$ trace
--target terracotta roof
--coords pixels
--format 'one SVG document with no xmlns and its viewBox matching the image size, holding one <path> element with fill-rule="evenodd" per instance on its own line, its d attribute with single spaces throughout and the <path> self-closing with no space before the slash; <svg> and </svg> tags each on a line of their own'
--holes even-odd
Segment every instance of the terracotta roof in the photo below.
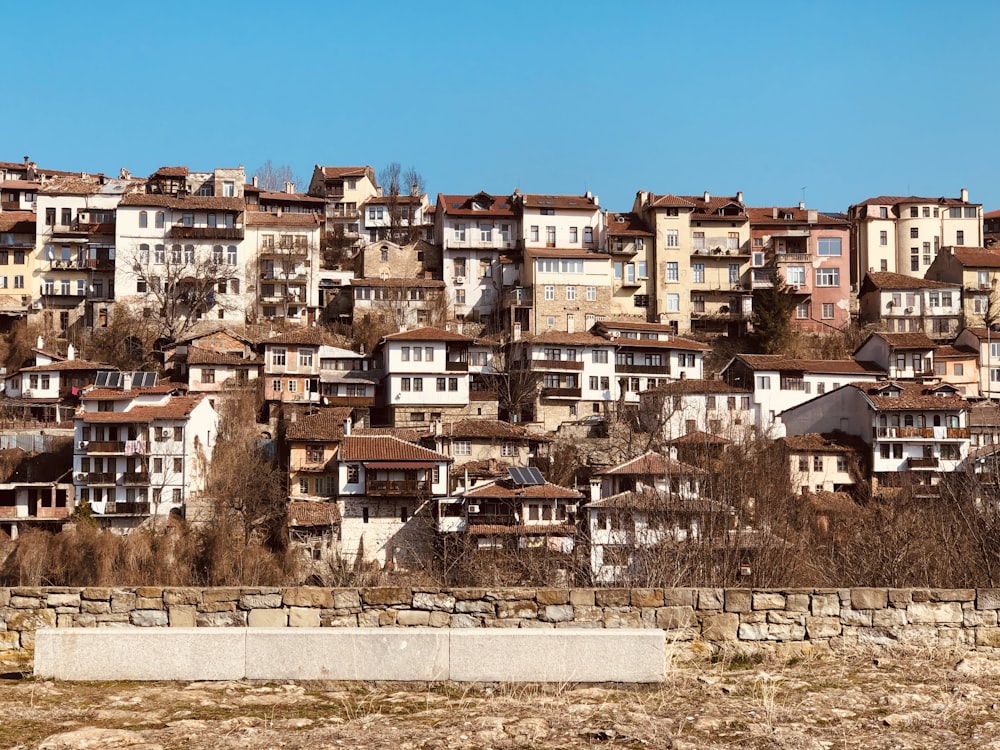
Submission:
<svg viewBox="0 0 1000 750">
<path fill-rule="evenodd" d="M 938 345 L 928 337 L 925 333 L 919 332 L 875 332 L 870 336 L 882 338 L 895 350 L 902 349 L 934 349 Z"/>
<path fill-rule="evenodd" d="M 21 295 L 0 294 L 0 314 L 21 314 L 27 309 Z"/>
<path fill-rule="evenodd" d="M 702 497 L 688 498 L 668 495 L 651 488 L 645 488 L 640 491 L 627 491 L 588 503 L 585 507 L 592 508 L 614 509 L 664 513 L 731 513 L 733 508 L 723 503 Z"/>
<path fill-rule="evenodd" d="M 265 345 L 300 345 L 321 346 L 327 341 L 327 334 L 325 328 L 313 327 L 309 326 L 298 329 L 285 332 L 263 340 L 261 343 Z"/>
<path fill-rule="evenodd" d="M 247 226 L 283 226 L 313 228 L 320 226 L 321 220 L 316 214 L 302 213 L 284 213 L 277 215 L 269 212 L 247 211 L 245 215 L 245 222 Z"/>
<path fill-rule="evenodd" d="M 723 196 L 709 195 L 709 199 L 706 203 L 703 195 L 695 196 L 663 196 L 657 197 L 651 194 L 649 199 L 653 207 L 677 207 L 694 208 L 693 214 L 697 214 L 701 220 L 729 220 L 746 218 L 745 208 L 736 196 Z M 730 215 L 719 214 L 720 210 L 730 204 L 737 205 L 740 210 L 738 214 Z"/>
<path fill-rule="evenodd" d="M 79 195 L 98 194 L 101 190 L 102 186 L 98 177 L 94 176 L 82 177 L 77 174 L 70 176 L 57 177 L 43 184 L 38 192 L 48 194 L 75 194 Z"/>
<path fill-rule="evenodd" d="M 934 359 L 963 359 L 974 358 L 978 356 L 977 352 L 973 349 L 957 348 L 952 345 L 943 345 L 936 348 L 933 355 Z"/>
<path fill-rule="evenodd" d="M 714 379 L 681 379 L 666 384 L 660 385 L 642 392 L 651 394 L 674 395 L 697 394 L 750 394 L 751 390 L 731 385 L 722 380 Z"/>
<path fill-rule="evenodd" d="M 119 203 L 120 206 L 157 207 L 165 207 L 184 210 L 218 210 L 242 212 L 246 207 L 244 199 L 239 197 L 201 196 L 184 196 L 178 197 L 167 195 L 140 193 L 132 193 L 123 197 Z"/>
<path fill-rule="evenodd" d="M 647 339 L 637 339 L 620 337 L 609 341 L 614 344 L 620 347 L 641 348 L 653 348 L 676 349 L 700 351 L 711 351 L 711 346 L 704 344 L 700 342 L 671 335 L 670 339 L 659 339 L 655 340 Z"/>
<path fill-rule="evenodd" d="M 439 193 L 437 197 L 437 206 L 443 209 L 444 214 L 458 216 L 499 216 L 510 217 L 514 216 L 513 202 L 511 196 L 494 196 L 482 192 L 475 195 L 446 195 Z M 473 208 L 473 198 L 479 196 L 489 196 L 490 204 L 488 208 L 482 209 Z"/>
<path fill-rule="evenodd" d="M 731 444 L 732 441 L 724 437 L 712 434 L 704 431 L 696 430 L 669 441 L 668 445 L 724 445 Z"/>
<path fill-rule="evenodd" d="M 547 482 L 541 485 L 516 486 L 508 479 L 498 479 L 476 486 L 464 493 L 463 497 L 467 498 L 528 499 L 566 499 L 577 500 L 584 496 L 578 491 Z"/>
<path fill-rule="evenodd" d="M 621 213 L 615 212 L 609 212 L 607 218 L 607 234 L 610 236 L 654 236 L 654 232 L 651 231 L 648 226 L 637 214 L 630 212 Z"/>
<path fill-rule="evenodd" d="M 0 182 L 0 188 L 12 190 L 36 190 L 41 187 L 42 183 L 38 181 L 23 180 L 17 179 L 11 179 Z"/>
<path fill-rule="evenodd" d="M 918 203 L 923 203 L 945 205 L 971 205 L 958 198 L 936 197 L 900 196 L 895 196 L 884 195 L 866 199 L 854 205 L 859 206 L 879 205 L 894 206 L 901 204 Z"/>
<path fill-rule="evenodd" d="M 422 428 L 378 427 L 380 428 L 368 427 L 360 427 L 353 430 L 351 434 L 361 437 L 394 437 L 407 442 L 413 443 L 417 443 L 429 434 L 428 429 Z"/>
<path fill-rule="evenodd" d="M 64 360 L 42 365 L 21 368 L 20 372 L 41 372 L 62 371 L 85 370 L 118 370 L 113 366 L 105 363 L 76 359 L 72 360 Z"/>
<path fill-rule="evenodd" d="M 1000 209 L 984 212 L 983 217 L 985 219 L 995 219 L 1000 218 Z"/>
<path fill-rule="evenodd" d="M 796 435 L 790 435 L 777 439 L 779 443 L 792 451 L 818 453 L 841 453 L 855 449 L 852 445 L 832 434 L 807 433 Z"/>
<path fill-rule="evenodd" d="M 259 194 L 261 202 L 267 201 L 276 202 L 292 202 L 316 204 L 318 206 L 325 204 L 325 199 L 304 193 L 289 193 L 281 191 L 270 191 L 255 189 Z"/>
<path fill-rule="evenodd" d="M 392 436 L 359 436 L 352 434 L 342 440 L 339 458 L 343 461 L 362 461 L 371 460 L 452 462 L 452 458 Z"/>
<path fill-rule="evenodd" d="M 343 430 L 345 421 L 349 419 L 352 411 L 351 407 L 334 407 L 321 409 L 313 414 L 304 415 L 295 413 L 295 419 L 287 421 L 286 434 L 287 440 L 314 440 L 318 442 L 339 441 L 343 438 Z"/>
<path fill-rule="evenodd" d="M 0 214 L 0 231 L 9 232 L 32 233 L 36 230 L 37 217 L 36 213 L 29 211 L 5 211 Z"/>
<path fill-rule="evenodd" d="M 949 411 L 964 410 L 968 408 L 968 402 L 959 395 L 935 396 L 935 389 L 940 387 L 920 384 L 896 382 L 892 382 L 881 383 L 876 386 L 872 384 L 853 384 L 858 388 L 864 391 L 879 411 L 895 411 L 919 409 L 928 410 L 945 410 Z M 899 390 L 899 396 L 883 395 L 892 385 Z"/>
<path fill-rule="evenodd" d="M 189 365 L 246 365 L 251 366 L 261 364 L 262 360 L 255 355 L 244 357 L 239 354 L 227 352 L 219 352 L 194 346 L 190 346 L 185 359 Z"/>
<path fill-rule="evenodd" d="M 989 402 L 983 402 L 970 406 L 968 413 L 968 423 L 972 427 L 1000 426 L 1000 406 L 994 404 Z"/>
<path fill-rule="evenodd" d="M 127 411 L 88 411 L 84 413 L 83 420 L 87 423 L 148 423 L 158 419 L 180 419 L 188 417 L 192 411 L 206 396 L 202 394 L 193 396 L 174 396 L 164 405 L 145 405 L 135 406 Z"/>
<path fill-rule="evenodd" d="M 333 526 L 340 522 L 341 518 L 338 503 L 332 502 L 290 501 L 288 507 L 288 525 L 293 528 L 306 527 Z"/>
<path fill-rule="evenodd" d="M 595 473 L 604 476 L 658 476 L 703 474 L 704 470 L 651 451 L 616 466 Z"/>
<path fill-rule="evenodd" d="M 866 363 L 861 363 L 851 359 L 825 360 L 792 358 L 781 355 L 749 354 L 735 355 L 755 370 L 791 370 L 807 372 L 828 373 L 860 374 L 877 373 L 882 371 Z"/>
<path fill-rule="evenodd" d="M 801 209 L 797 207 L 747 207 L 746 211 L 752 224 L 764 225 L 769 224 L 784 225 L 799 224 L 822 225 L 829 227 L 833 225 L 845 230 L 849 229 L 849 222 L 841 218 L 832 216 L 816 211 L 817 221 L 809 222 L 810 209 Z M 773 217 L 774 208 L 777 208 L 778 218 Z M 790 214 L 790 219 L 784 218 Z"/>
<path fill-rule="evenodd" d="M 526 208 L 556 208 L 561 209 L 594 211 L 598 206 L 596 201 L 593 197 L 569 195 L 553 195 L 517 193 Z"/>
<path fill-rule="evenodd" d="M 488 524 L 475 524 L 468 526 L 467 533 L 474 536 L 483 535 L 509 535 L 530 536 L 534 535 L 555 536 L 574 536 L 577 528 L 571 524 L 550 524 L 528 525 L 524 524 L 512 525 Z"/>
<path fill-rule="evenodd" d="M 442 437 L 449 438 L 472 438 L 518 440 L 527 440 L 547 442 L 552 441 L 548 437 L 532 433 L 521 426 L 498 420 L 484 419 L 466 419 L 442 425 Z"/>
<path fill-rule="evenodd" d="M 122 400 L 129 399 L 138 395 L 156 395 L 169 394 L 176 390 L 177 386 L 169 383 L 162 383 L 154 386 L 143 388 L 134 388 L 128 391 L 119 389 L 97 388 L 93 388 L 80 395 L 83 400 Z"/>
<path fill-rule="evenodd" d="M 426 197 L 426 192 L 418 196 L 413 196 L 408 194 L 395 196 L 396 205 L 407 206 L 417 206 L 421 205 Z M 393 200 L 393 196 L 384 195 L 382 196 L 374 196 L 367 199 L 365 205 L 383 205 L 388 204 Z"/>
<path fill-rule="evenodd" d="M 950 249 L 951 253 L 954 257 L 963 267 L 1000 268 L 1000 255 L 984 248 L 957 246 L 943 249 L 942 252 L 946 252 Z"/>
<path fill-rule="evenodd" d="M 995 339 L 1000 341 L 1000 332 L 995 331 L 990 331 L 986 326 L 969 326 L 962 330 L 967 330 L 973 333 L 980 341 L 991 340 Z"/>
<path fill-rule="evenodd" d="M 361 287 L 371 287 L 375 288 L 379 287 L 420 288 L 434 288 L 441 289 L 445 287 L 445 283 L 439 280 L 420 278 L 404 278 L 393 277 L 389 278 L 353 278 L 349 280 L 350 286 Z"/>
<path fill-rule="evenodd" d="M 323 177 L 328 178 L 353 177 L 363 177 L 367 175 L 370 167 L 360 166 L 324 166 L 322 169 Z"/>
<path fill-rule="evenodd" d="M 675 195 L 669 194 L 658 196 L 650 193 L 649 200 L 650 205 L 654 207 L 662 207 L 693 208 L 695 204 L 693 201 Z"/>
<path fill-rule="evenodd" d="M 186 177 L 189 173 L 189 168 L 185 166 L 164 166 L 159 168 L 150 176 L 153 177 Z"/>
<path fill-rule="evenodd" d="M 471 343 L 473 339 L 464 335 L 438 328 L 432 327 L 422 327 L 415 329 L 402 331 L 384 336 L 382 340 L 405 341 L 446 341 Z"/>
<path fill-rule="evenodd" d="M 547 331 L 540 334 L 523 336 L 520 341 L 529 344 L 555 344 L 601 346 L 613 346 L 615 342 L 593 333 L 587 332 L 577 332 Z"/>
<path fill-rule="evenodd" d="M 910 276 L 904 274 L 889 272 L 868 272 L 864 281 L 869 282 L 877 289 L 896 289 L 905 290 L 909 289 L 960 288 L 960 284 L 944 282 Z"/>
</svg>

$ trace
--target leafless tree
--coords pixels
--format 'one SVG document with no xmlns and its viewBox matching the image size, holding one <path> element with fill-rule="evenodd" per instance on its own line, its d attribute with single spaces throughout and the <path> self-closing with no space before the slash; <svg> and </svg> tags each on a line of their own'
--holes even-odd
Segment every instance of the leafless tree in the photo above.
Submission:
<svg viewBox="0 0 1000 750">
<path fill-rule="evenodd" d="M 420 227 L 415 224 L 415 209 L 425 188 L 423 176 L 412 165 L 404 171 L 398 162 L 391 162 L 380 171 L 378 177 L 385 199 L 390 225 L 388 234 L 386 238 L 400 245 L 415 241 L 420 236 Z"/>
<path fill-rule="evenodd" d="M 302 184 L 289 165 L 274 165 L 269 158 L 263 165 L 257 168 L 253 174 L 257 179 L 258 187 L 262 190 L 276 192 L 284 191 L 286 181 L 298 185 Z"/>
<path fill-rule="evenodd" d="M 115 305 L 112 309 L 106 325 L 95 327 L 90 337 L 83 343 L 81 354 L 84 358 L 107 363 L 123 371 L 134 370 L 152 370 L 157 368 L 158 364 L 154 355 L 155 342 L 160 332 L 154 319 L 141 316 L 132 309 L 124 305 Z"/>
<path fill-rule="evenodd" d="M 540 373 L 529 368 L 529 362 L 515 359 L 515 348 L 512 343 L 499 342 L 493 347 L 491 372 L 484 372 L 481 376 L 487 390 L 496 392 L 500 418 L 509 421 L 533 421 L 541 379 Z"/>
</svg>

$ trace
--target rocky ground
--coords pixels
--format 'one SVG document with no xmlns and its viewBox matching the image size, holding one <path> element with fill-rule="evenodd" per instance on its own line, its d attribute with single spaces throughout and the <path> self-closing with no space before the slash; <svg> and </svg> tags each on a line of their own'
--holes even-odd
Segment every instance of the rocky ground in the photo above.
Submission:
<svg viewBox="0 0 1000 750">
<path fill-rule="evenodd" d="M 224 750 L 231 748 L 391 748 L 401 750 L 460 748 L 867 748 L 1000 748 L 1000 658 L 927 652 L 881 652 L 876 655 L 858 652 L 785 661 L 734 656 L 674 665 L 667 683 L 655 686 L 284 683 L 52 683 L 9 670 L 0 684 L 0 747 L 45 749 Z"/>
</svg>

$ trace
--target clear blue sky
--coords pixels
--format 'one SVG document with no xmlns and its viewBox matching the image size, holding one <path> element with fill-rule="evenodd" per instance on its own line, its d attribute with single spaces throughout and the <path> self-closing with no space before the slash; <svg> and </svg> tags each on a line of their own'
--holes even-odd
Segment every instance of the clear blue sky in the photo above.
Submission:
<svg viewBox="0 0 1000 750">
<path fill-rule="evenodd" d="M 1000 3 L 856 2 L 470 2 L 433 3 L 105 2 L 86 7 L 68 3 L 4 3 L 2 14 L 8 44 L 22 47 L 8 55 L 0 111 L 0 160 L 19 160 L 25 153 L 45 167 L 111 173 L 124 166 L 141 176 L 164 164 L 185 164 L 196 170 L 244 163 L 249 174 L 266 160 L 288 165 L 306 181 L 314 164 L 412 164 L 423 174 L 430 192 L 596 192 L 609 210 L 628 210 L 638 189 L 685 194 L 743 192 L 749 205 L 796 204 L 804 195 L 809 206 L 833 211 L 875 194 L 957 195 L 962 186 L 988 210 L 1000 207 L 994 152 L 998 127 L 997 43 Z"/>
</svg>

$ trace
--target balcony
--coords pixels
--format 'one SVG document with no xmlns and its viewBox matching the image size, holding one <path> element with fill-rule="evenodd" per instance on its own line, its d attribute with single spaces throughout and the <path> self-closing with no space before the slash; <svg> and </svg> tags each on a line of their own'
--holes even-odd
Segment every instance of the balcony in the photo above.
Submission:
<svg viewBox="0 0 1000 750">
<path fill-rule="evenodd" d="M 261 279 L 265 281 L 274 281 L 281 282 L 285 281 L 296 282 L 303 282 L 308 280 L 308 274 L 305 272 L 297 272 L 283 273 L 276 271 L 265 271 L 261 273 Z"/>
<path fill-rule="evenodd" d="M 939 467 L 939 462 L 937 458 L 929 457 L 908 457 L 907 464 L 909 469 L 935 470 Z"/>
<path fill-rule="evenodd" d="M 123 454 L 125 449 L 125 441 L 89 441 L 85 447 L 85 452 L 89 455 L 112 454 Z"/>
<path fill-rule="evenodd" d="M 468 361 L 449 361 L 451 360 L 445 362 L 445 370 L 449 372 L 467 372 L 469 368 Z"/>
<path fill-rule="evenodd" d="M 411 496 L 430 493 L 431 483 L 426 480 L 396 480 L 392 479 L 386 480 L 377 480 L 367 479 L 366 484 L 366 494 L 371 495 L 400 496 Z"/>
<path fill-rule="evenodd" d="M 86 222 L 75 219 L 68 225 L 61 225 L 53 227 L 52 234 L 54 238 L 63 237 L 76 237 L 81 235 L 100 234 L 114 235 L 116 227 L 114 222 Z"/>
<path fill-rule="evenodd" d="M 86 481 L 89 486 L 114 486 L 116 483 L 116 474 L 113 472 L 91 472 L 86 475 Z"/>
<path fill-rule="evenodd" d="M 49 261 L 49 267 L 53 270 L 90 270 L 89 259 L 54 259 Z"/>
<path fill-rule="evenodd" d="M 509 307 L 518 307 L 529 308 L 533 306 L 532 291 L 532 287 L 516 287 L 505 292 L 504 297 L 504 304 Z"/>
<path fill-rule="evenodd" d="M 222 240 L 242 240 L 244 236 L 244 230 L 242 226 L 232 227 L 205 227 L 180 225 L 174 224 L 168 231 L 168 237 L 176 239 L 199 239 Z"/>
<path fill-rule="evenodd" d="M 936 428 L 940 432 L 935 436 L 935 428 L 929 427 L 877 427 L 877 434 L 878 438 L 897 439 L 926 439 L 949 440 L 961 440 L 969 438 L 969 428 Z"/>
<path fill-rule="evenodd" d="M 776 254 L 774 257 L 775 262 L 780 263 L 789 263 L 793 262 L 798 263 L 810 263 L 813 257 L 808 253 L 798 253 L 790 252 Z"/>
<path fill-rule="evenodd" d="M 530 369 L 534 371 L 547 370 L 562 370 L 581 371 L 585 368 L 582 360 L 542 359 L 533 359 L 526 361 L 522 360 L 515 363 L 519 369 Z"/>
<path fill-rule="evenodd" d="M 260 256 L 265 257 L 298 258 L 305 258 L 309 255 L 309 250 L 308 246 L 283 247 L 275 245 L 264 245 L 259 252 Z"/>
<path fill-rule="evenodd" d="M 0 201 L 0 211 L 17 211 L 21 210 L 20 201 Z"/>
<path fill-rule="evenodd" d="M 609 247 L 611 255 L 634 255 L 639 252 L 639 249 L 634 242 L 613 242 Z"/>
<path fill-rule="evenodd" d="M 579 387 L 542 387 L 540 394 L 540 398 L 569 398 L 580 399 L 582 395 L 582 389 Z"/>
<path fill-rule="evenodd" d="M 620 373 L 635 374 L 644 374 L 669 375 L 669 366 L 662 364 L 616 364 L 615 371 Z"/>
<path fill-rule="evenodd" d="M 370 407 L 374 406 L 374 396 L 324 396 L 325 401 L 331 406 L 352 407 Z"/>
<path fill-rule="evenodd" d="M 498 400 L 498 391 L 478 390 L 470 390 L 469 395 L 469 401 L 494 401 Z"/>
<path fill-rule="evenodd" d="M 622 279 L 616 280 L 621 288 L 635 288 L 640 287 L 645 279 L 632 278 L 634 279 Z"/>
<path fill-rule="evenodd" d="M 445 239 L 445 249 L 514 249 L 518 247 L 519 243 L 514 240 L 498 238 L 485 240 L 479 239 Z"/>
<path fill-rule="evenodd" d="M 127 472 L 123 474 L 122 483 L 125 486 L 131 486 L 148 485 L 150 481 L 149 474 L 148 472 Z"/>
<path fill-rule="evenodd" d="M 148 515 L 150 512 L 150 502 L 121 502 L 109 501 L 106 503 L 105 514 L 138 515 Z"/>
<path fill-rule="evenodd" d="M 352 220 L 360 218 L 360 210 L 354 210 L 342 209 L 340 210 L 328 210 L 326 214 L 328 219 L 337 220 Z"/>
</svg>

